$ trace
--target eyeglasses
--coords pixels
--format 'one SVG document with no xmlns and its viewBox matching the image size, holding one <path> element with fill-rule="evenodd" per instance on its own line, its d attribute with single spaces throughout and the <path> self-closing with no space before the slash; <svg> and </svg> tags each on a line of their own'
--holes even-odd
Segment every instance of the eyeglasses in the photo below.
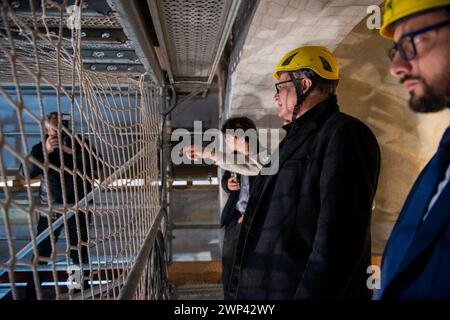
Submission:
<svg viewBox="0 0 450 320">
<path fill-rule="evenodd" d="M 276 83 L 275 85 L 276 93 L 279 94 L 281 90 L 285 89 L 284 88 L 283 84 L 288 83 L 293 81 L 292 79 L 290 80 L 288 80 Z M 297 78 L 294 80 L 301 80 L 305 78 L 303 78 Z"/>
<path fill-rule="evenodd" d="M 389 59 L 392 61 L 395 56 L 398 51 L 402 59 L 406 61 L 409 61 L 415 58 L 417 54 L 417 51 L 415 41 L 415 37 L 418 35 L 435 30 L 439 29 L 450 24 L 450 19 L 449 19 L 442 22 L 420 29 L 406 34 L 401 37 L 398 42 L 395 42 L 393 47 L 389 50 L 388 55 Z"/>
</svg>

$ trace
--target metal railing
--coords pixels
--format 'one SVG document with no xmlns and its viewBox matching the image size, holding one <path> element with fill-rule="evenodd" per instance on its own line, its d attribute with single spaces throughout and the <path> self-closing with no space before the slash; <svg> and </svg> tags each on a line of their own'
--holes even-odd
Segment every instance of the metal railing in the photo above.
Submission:
<svg viewBox="0 0 450 320">
<path fill-rule="evenodd" d="M 22 167 L 21 174 L 24 181 L 20 198 L 6 183 L 1 187 L 0 208 L 1 217 L 0 230 L 5 239 L 0 241 L 0 283 L 11 292 L 3 297 L 9 299 L 168 299 L 170 294 L 165 253 L 167 215 L 160 197 L 161 172 L 158 163 L 160 159 L 161 104 L 165 102 L 162 88 L 143 75 L 138 79 L 84 70 L 81 53 L 83 40 L 82 10 L 84 1 L 73 7 L 68 1 L 58 2 L 42 0 L 39 8 L 34 7 L 34 1 L 30 1 L 30 13 L 17 12 L 8 0 L 1 3 L 0 60 L 9 62 L 1 64 L 0 105 L 0 181 L 7 181 L 12 168 Z M 60 20 L 59 33 L 50 33 L 47 24 L 48 18 Z M 37 178 L 41 180 L 39 201 L 30 181 Z M 56 116 L 47 117 L 49 111 L 56 111 Z M 61 271 L 61 267 L 67 268 L 67 274 Z M 35 90 L 21 90 L 32 86 Z M 64 230 L 65 237 L 58 236 Z"/>
</svg>

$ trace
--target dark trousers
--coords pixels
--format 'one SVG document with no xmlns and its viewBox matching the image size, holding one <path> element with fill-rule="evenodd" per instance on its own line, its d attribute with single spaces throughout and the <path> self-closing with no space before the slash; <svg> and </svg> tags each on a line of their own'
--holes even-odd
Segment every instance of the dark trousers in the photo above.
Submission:
<svg viewBox="0 0 450 320">
<path fill-rule="evenodd" d="M 224 298 L 228 301 L 228 288 L 231 271 L 235 254 L 235 250 L 238 242 L 241 225 L 237 223 L 237 219 L 233 218 L 229 224 L 225 226 L 225 230 L 223 243 L 222 258 L 222 281 L 224 292 Z"/>
<path fill-rule="evenodd" d="M 75 214 L 67 220 L 68 230 L 69 235 L 65 235 L 71 246 L 78 246 L 78 237 Z M 81 239 L 82 242 L 87 242 L 88 236 L 88 227 L 86 223 L 86 214 L 78 210 L 77 216 L 78 215 Z M 50 257 L 52 252 L 50 236 L 47 236 L 43 241 L 38 244 L 37 248 L 39 256 Z M 32 274 L 30 274 L 25 292 L 25 299 L 36 299 L 36 290 Z M 40 216 L 38 221 L 37 232 L 38 235 L 42 233 L 49 225 L 47 217 Z M 88 248 L 83 245 L 81 251 L 81 257 L 82 263 L 89 263 L 88 252 Z M 79 265 L 80 263 L 78 252 L 78 250 L 70 250 L 70 255 L 74 264 Z M 64 227 L 64 224 L 52 231 L 55 237 L 55 243 L 58 239 L 61 231 Z M 84 283 L 84 288 L 89 287 L 88 282 L 86 279 Z M 84 275 L 88 277 L 88 271 L 84 269 Z M 45 262 L 39 262 L 39 264 L 45 264 Z M 88 219 L 90 223 L 90 213 Z"/>
<path fill-rule="evenodd" d="M 76 223 L 76 219 L 75 214 L 67 220 L 68 230 L 68 234 L 66 236 L 71 246 L 78 246 L 78 235 Z M 42 242 L 38 244 L 38 251 L 39 255 L 45 257 L 49 257 L 52 251 L 51 244 L 50 235 L 42 241 Z M 81 240 L 82 242 L 86 242 L 88 238 L 88 228 L 86 224 L 86 218 L 84 213 L 79 211 L 78 216 L 80 230 Z M 40 216 L 38 222 L 37 231 L 38 235 L 41 233 L 49 226 L 47 217 Z M 88 250 L 86 246 L 82 246 L 81 255 L 82 263 L 89 263 L 88 254 Z M 78 252 L 77 250 L 71 250 L 70 253 L 71 258 L 74 264 L 80 264 Z M 64 228 L 64 224 L 54 230 L 55 243 L 58 239 L 62 229 Z"/>
</svg>

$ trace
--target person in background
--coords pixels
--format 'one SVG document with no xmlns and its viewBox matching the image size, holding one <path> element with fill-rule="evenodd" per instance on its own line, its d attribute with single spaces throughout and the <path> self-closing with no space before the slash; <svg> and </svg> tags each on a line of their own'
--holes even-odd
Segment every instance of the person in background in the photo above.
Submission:
<svg viewBox="0 0 450 320">
<path fill-rule="evenodd" d="M 333 54 L 322 46 L 305 46 L 290 51 L 282 58 L 273 75 L 278 81 L 274 98 L 278 108 L 278 115 L 284 120 L 287 136 L 280 144 L 279 151 L 271 157 L 271 161 L 279 160 L 279 170 L 273 175 L 258 175 L 255 179 L 242 224 L 227 290 L 229 299 L 369 299 L 372 295 L 366 284 L 368 276 L 366 271 L 371 262 L 371 245 L 370 226 L 372 206 L 377 186 L 380 163 L 380 151 L 376 138 L 368 127 L 359 120 L 340 112 L 335 93 L 339 78 L 339 68 Z"/>
<path fill-rule="evenodd" d="M 19 169 L 20 174 L 25 177 L 25 170 L 28 170 L 30 179 L 41 177 L 39 196 L 42 204 L 61 206 L 65 203 L 70 207 L 83 198 L 93 189 L 92 181 L 99 178 L 99 173 L 102 165 L 92 156 L 93 166 L 92 168 L 89 154 L 100 156 L 86 139 L 84 147 L 73 137 L 63 130 L 59 136 L 58 129 L 58 122 L 61 117 L 62 126 L 70 130 L 70 115 L 63 114 L 59 115 L 56 111 L 47 115 L 46 124 L 46 133 L 44 141 L 38 143 L 32 147 L 30 154 L 35 160 L 45 166 L 45 158 L 48 157 L 48 164 L 60 169 L 61 165 L 61 153 L 62 151 L 63 166 L 77 173 L 72 174 L 64 170 L 63 175 L 64 181 L 62 181 L 60 172 L 49 166 L 47 172 L 37 165 L 29 161 L 28 169 L 21 165 Z M 68 234 L 66 236 L 70 246 L 77 247 L 81 246 L 81 256 L 76 248 L 70 249 L 70 256 L 73 264 L 78 265 L 81 269 L 83 264 L 89 264 L 88 247 L 88 224 L 90 220 L 90 213 L 79 210 L 78 212 L 67 219 Z M 38 256 L 34 256 L 40 265 L 48 262 L 39 258 L 48 258 L 57 253 L 52 248 L 50 235 L 37 245 Z M 54 212 L 49 216 L 40 214 L 38 222 L 36 237 L 49 227 L 54 221 L 60 217 L 62 213 Z M 29 280 L 26 292 L 26 298 L 31 299 L 36 298 L 34 282 Z M 53 230 L 53 234 L 57 242 L 64 224 Z M 79 176 L 85 174 L 92 180 L 84 180 Z M 85 289 L 90 285 L 86 278 L 83 285 Z M 78 235 L 76 215 L 78 219 L 80 239 Z M 44 178 L 45 172 L 48 178 L 48 186 Z"/>
<path fill-rule="evenodd" d="M 268 162 L 269 156 L 258 142 L 255 124 L 248 117 L 235 117 L 227 120 L 222 127 L 222 133 L 225 140 L 226 151 L 222 152 L 216 149 L 211 149 L 206 147 L 191 145 L 183 149 L 182 153 L 186 155 L 190 160 L 207 159 L 211 160 L 222 169 L 248 176 L 254 176 L 258 175 L 262 167 Z M 239 154 L 244 156 L 244 161 L 238 161 L 241 160 L 235 156 Z M 254 137 L 254 146 L 249 140 L 250 135 Z M 246 135 L 245 133 L 248 129 L 244 128 L 250 128 Z M 228 135 L 225 131 L 230 131 Z"/>
<path fill-rule="evenodd" d="M 221 182 L 222 187 L 225 192 L 229 193 L 228 199 L 222 211 L 221 218 L 221 226 L 225 229 L 223 242 L 222 259 L 222 282 L 224 290 L 224 298 L 228 300 L 228 287 L 229 277 L 235 253 L 235 249 L 240 230 L 240 226 L 244 218 L 247 204 L 252 184 L 254 180 L 254 176 L 243 175 L 230 171 L 225 171 L 222 177 Z M 245 133 L 248 129 L 256 131 L 256 127 L 252 120 L 246 117 L 234 117 L 227 120 L 223 125 L 221 130 L 225 137 L 226 142 L 229 147 L 234 150 L 239 150 L 245 154 L 249 153 L 249 144 L 248 139 L 227 134 L 227 130 L 233 130 L 242 129 Z M 227 169 L 232 170 L 232 164 Z"/>
</svg>

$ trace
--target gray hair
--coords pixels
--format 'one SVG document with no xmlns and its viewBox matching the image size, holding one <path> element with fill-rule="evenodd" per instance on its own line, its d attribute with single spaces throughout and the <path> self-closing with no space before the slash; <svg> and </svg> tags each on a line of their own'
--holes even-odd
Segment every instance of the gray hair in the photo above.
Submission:
<svg viewBox="0 0 450 320">
<path fill-rule="evenodd" d="M 315 87 L 320 95 L 324 95 L 326 96 L 330 95 L 334 95 L 339 82 L 339 80 L 331 80 L 323 78 L 317 74 L 317 73 L 310 69 L 302 69 L 294 72 L 294 74 L 298 76 L 303 78 L 305 77 L 311 80 L 315 83 L 316 87 Z"/>
</svg>

